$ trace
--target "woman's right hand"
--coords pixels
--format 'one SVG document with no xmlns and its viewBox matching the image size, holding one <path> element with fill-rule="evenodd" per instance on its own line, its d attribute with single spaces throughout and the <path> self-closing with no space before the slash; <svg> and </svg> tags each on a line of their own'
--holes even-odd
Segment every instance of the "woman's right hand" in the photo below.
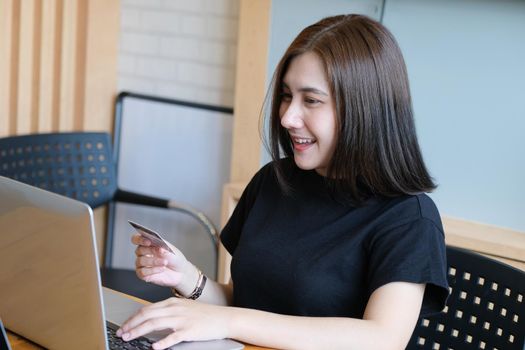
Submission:
<svg viewBox="0 0 525 350">
<path fill-rule="evenodd" d="M 173 251 L 173 253 L 159 247 L 153 246 L 151 241 L 143 237 L 139 234 L 134 234 L 131 240 L 133 244 L 138 245 L 135 251 L 136 257 L 136 273 L 138 277 L 146 282 L 164 286 L 176 288 L 181 294 L 185 295 L 191 293 L 198 279 L 198 271 L 194 265 L 190 263 L 182 253 L 175 247 L 168 243 Z"/>
</svg>

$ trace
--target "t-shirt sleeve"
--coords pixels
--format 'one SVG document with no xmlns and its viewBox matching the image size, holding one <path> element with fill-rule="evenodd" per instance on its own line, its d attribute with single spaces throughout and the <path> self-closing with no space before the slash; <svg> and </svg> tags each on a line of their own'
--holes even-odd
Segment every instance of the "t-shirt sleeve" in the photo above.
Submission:
<svg viewBox="0 0 525 350">
<path fill-rule="evenodd" d="M 448 295 L 448 283 L 446 277 L 446 250 L 443 233 L 434 222 L 426 218 L 421 218 L 416 220 L 390 228 L 376 234 L 370 246 L 370 255 L 368 279 L 371 295 L 374 290 L 390 282 L 400 282 L 425 283 L 426 287 L 421 312 L 421 316 L 439 312 L 444 308 Z"/>
<path fill-rule="evenodd" d="M 221 232 L 220 238 L 222 243 L 228 252 L 233 255 L 239 241 L 243 226 L 256 199 L 261 184 L 266 173 L 268 173 L 271 163 L 270 163 L 257 172 L 244 190 L 231 216 Z"/>
</svg>

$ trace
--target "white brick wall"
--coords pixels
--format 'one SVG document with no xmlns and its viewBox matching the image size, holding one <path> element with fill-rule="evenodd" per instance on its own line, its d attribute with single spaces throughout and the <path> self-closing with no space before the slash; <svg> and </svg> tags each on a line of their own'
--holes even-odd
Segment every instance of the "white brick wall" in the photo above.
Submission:
<svg viewBox="0 0 525 350">
<path fill-rule="evenodd" d="M 235 64 L 239 5 L 239 0 L 121 0 L 121 27 L 118 72 L 118 91 L 128 91 L 223 106 L 233 106 Z"/>
</svg>

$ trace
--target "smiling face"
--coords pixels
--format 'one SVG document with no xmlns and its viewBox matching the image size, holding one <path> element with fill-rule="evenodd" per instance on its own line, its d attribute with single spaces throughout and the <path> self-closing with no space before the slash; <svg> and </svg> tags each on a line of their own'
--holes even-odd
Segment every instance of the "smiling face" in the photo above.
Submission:
<svg viewBox="0 0 525 350">
<path fill-rule="evenodd" d="M 311 52 L 306 52 L 292 59 L 282 81 L 279 114 L 282 126 L 288 131 L 293 148 L 294 159 L 297 166 L 305 171 L 314 169 L 320 174 L 326 177 L 327 169 L 335 149 L 336 141 L 336 117 L 333 98 L 331 94 L 322 63 L 318 56 Z"/>
</svg>

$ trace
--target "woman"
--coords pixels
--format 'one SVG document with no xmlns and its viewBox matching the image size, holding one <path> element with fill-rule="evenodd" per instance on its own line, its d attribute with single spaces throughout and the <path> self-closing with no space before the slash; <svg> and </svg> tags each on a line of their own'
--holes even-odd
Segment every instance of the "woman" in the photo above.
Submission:
<svg viewBox="0 0 525 350">
<path fill-rule="evenodd" d="M 349 15 L 327 18 L 304 29 L 292 43 L 278 65 L 273 80 L 270 113 L 270 145 L 273 161 L 258 172 L 248 185 L 220 238 L 232 257 L 232 280 L 227 286 L 208 280 L 178 251 L 174 254 L 152 247 L 150 242 L 136 235 L 131 239 L 137 246 L 137 275 L 145 281 L 173 288 L 178 296 L 146 307 L 126 322 L 118 334 L 128 340 L 158 329 L 173 328 L 173 333 L 153 346 L 157 350 L 185 340 L 203 340 L 227 337 L 262 346 L 282 348 L 404 349 L 420 315 L 442 310 L 448 294 L 443 230 L 436 206 L 424 193 L 436 188 L 422 160 L 415 132 L 406 70 L 402 56 L 394 38 L 381 24 L 363 16 Z"/>
</svg>

